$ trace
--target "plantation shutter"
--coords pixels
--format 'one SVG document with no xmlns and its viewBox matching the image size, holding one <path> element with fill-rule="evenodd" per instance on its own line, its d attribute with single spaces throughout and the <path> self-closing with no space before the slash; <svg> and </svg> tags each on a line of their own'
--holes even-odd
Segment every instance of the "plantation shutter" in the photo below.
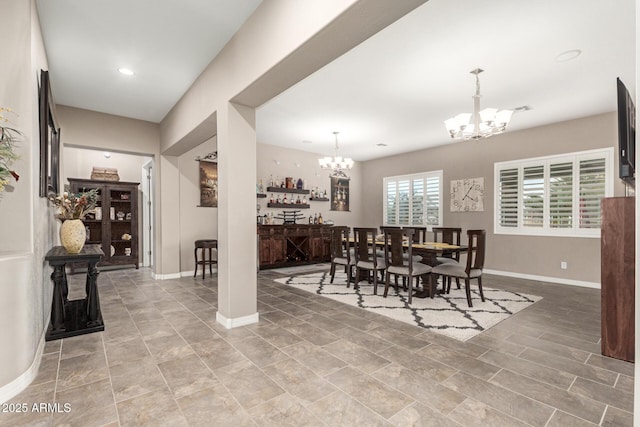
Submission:
<svg viewBox="0 0 640 427">
<path fill-rule="evenodd" d="M 438 171 L 393 177 L 384 177 L 383 182 L 384 195 L 383 218 L 383 225 L 396 226 L 441 226 L 442 171 Z"/>
<path fill-rule="evenodd" d="M 523 200 L 523 226 L 528 227 L 544 227 L 544 165 L 523 168 L 523 184 L 522 188 Z"/>
<path fill-rule="evenodd" d="M 441 224 L 440 211 L 441 185 L 439 176 L 431 176 L 426 179 L 426 224 L 432 226 L 437 226 Z"/>
<path fill-rule="evenodd" d="M 605 197 L 605 159 L 601 158 L 595 158 L 597 159 L 581 160 L 579 167 L 579 228 L 600 228 L 601 222 L 601 216 L 600 203 L 602 198 Z"/>
<path fill-rule="evenodd" d="M 425 181 L 422 177 L 418 179 L 412 179 L 411 216 L 411 225 L 424 225 L 424 215 Z"/>
<path fill-rule="evenodd" d="M 388 180 L 386 187 L 386 213 L 385 224 L 397 224 L 397 194 L 396 181 Z"/>
<path fill-rule="evenodd" d="M 550 165 L 549 186 L 549 215 L 551 228 L 573 228 L 573 162 L 566 162 Z"/>
<path fill-rule="evenodd" d="M 499 189 L 498 199 L 499 207 L 499 224 L 503 227 L 518 227 L 518 168 L 500 170 Z"/>
<path fill-rule="evenodd" d="M 410 181 L 408 180 L 398 181 L 398 225 L 409 225 L 410 211 L 410 199 L 409 195 Z"/>
</svg>

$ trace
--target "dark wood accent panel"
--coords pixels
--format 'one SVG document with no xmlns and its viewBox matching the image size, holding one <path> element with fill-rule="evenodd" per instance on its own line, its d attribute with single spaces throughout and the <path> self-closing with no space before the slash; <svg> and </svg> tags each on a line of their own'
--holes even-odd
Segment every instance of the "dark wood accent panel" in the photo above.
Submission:
<svg viewBox="0 0 640 427">
<path fill-rule="evenodd" d="M 603 355 L 632 362 L 634 361 L 635 327 L 635 197 L 616 197 L 602 199 L 601 254 L 601 349 Z"/>
<path fill-rule="evenodd" d="M 132 265 L 139 269 L 139 261 L 138 204 L 138 191 L 139 183 L 131 182 L 93 180 L 69 178 L 70 187 L 72 192 L 80 192 L 95 188 L 98 189 L 100 199 L 98 204 L 102 212 L 102 219 L 88 219 L 83 222 L 89 229 L 89 239 L 86 243 L 99 244 L 105 254 L 99 266 Z M 130 240 L 121 239 L 124 234 L 132 235 Z M 126 216 L 122 219 L 116 218 L 119 211 Z M 72 272 L 81 265 L 70 264 Z M 112 220 L 110 214 L 112 208 L 116 216 Z M 115 252 L 111 255 L 112 245 Z M 127 255 L 127 249 L 130 249 L 130 255 Z"/>
<path fill-rule="evenodd" d="M 258 239 L 259 269 L 265 269 L 330 261 L 330 232 L 331 226 L 311 224 L 293 224 L 289 225 L 258 225 Z"/>
</svg>

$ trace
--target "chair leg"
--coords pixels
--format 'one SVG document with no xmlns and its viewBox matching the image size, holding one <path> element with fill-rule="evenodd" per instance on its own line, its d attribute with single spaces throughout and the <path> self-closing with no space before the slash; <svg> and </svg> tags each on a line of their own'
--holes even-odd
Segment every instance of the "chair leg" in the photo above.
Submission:
<svg viewBox="0 0 640 427">
<path fill-rule="evenodd" d="M 207 262 L 205 261 L 207 260 L 206 255 L 207 251 L 204 249 L 202 249 L 202 258 L 203 262 L 202 267 L 202 277 L 203 281 L 205 279 L 206 269 Z"/>
<path fill-rule="evenodd" d="M 197 275 L 198 260 L 197 255 L 197 248 L 194 249 L 195 264 L 194 277 L 193 275 L 194 279 Z"/>
<path fill-rule="evenodd" d="M 461 287 L 460 280 L 461 279 L 457 278 L 456 279 L 457 288 L 460 289 Z"/>
<path fill-rule="evenodd" d="M 356 273 L 354 279 L 354 289 L 358 289 L 359 287 L 359 282 L 358 282 L 360 278 L 361 270 L 359 267 L 356 267 Z"/>
<path fill-rule="evenodd" d="M 406 283 L 407 279 L 404 275 L 402 278 L 403 290 L 407 290 L 407 286 Z"/>
<path fill-rule="evenodd" d="M 330 283 L 333 283 L 334 281 L 335 271 L 336 265 L 335 263 L 331 263 L 330 272 L 331 277 L 330 279 Z"/>
<path fill-rule="evenodd" d="M 377 270 L 373 270 L 373 277 L 374 291 L 374 295 L 377 295 L 377 289 L 378 279 L 378 275 L 377 277 L 378 272 Z"/>
<path fill-rule="evenodd" d="M 449 277 L 445 279 L 447 279 L 448 279 L 446 285 L 446 293 L 449 294 L 450 294 L 451 285 L 451 281 L 452 279 L 453 278 Z M 457 277 L 456 279 L 457 283 L 459 280 Z M 444 276 L 443 279 L 443 284 L 445 280 Z M 459 286 L 458 289 L 460 289 Z"/>
<path fill-rule="evenodd" d="M 385 289 L 383 295 L 384 298 L 386 298 L 388 294 L 388 291 L 390 283 L 390 274 L 387 270 L 385 277 Z"/>
<path fill-rule="evenodd" d="M 469 278 L 465 278 L 465 288 L 468 305 L 470 307 L 472 307 L 471 295 L 470 288 L 470 282 Z"/>
<path fill-rule="evenodd" d="M 483 294 L 482 281 L 481 276 L 480 276 L 476 279 L 478 280 L 478 284 L 481 298 L 482 302 L 485 302 L 485 298 Z"/>
<path fill-rule="evenodd" d="M 408 289 L 408 302 L 410 306 L 412 303 L 413 284 L 413 278 L 412 276 L 408 276 L 407 281 L 409 282 Z M 403 279 L 404 281 L 404 277 L 403 275 Z"/>
<path fill-rule="evenodd" d="M 433 299 L 435 295 L 437 287 L 437 283 L 434 284 L 433 277 L 434 276 L 430 273 L 428 273 L 428 283 L 430 295 L 430 299 L 431 297 Z"/>
<path fill-rule="evenodd" d="M 212 268 L 213 263 L 212 254 L 212 248 L 209 248 L 209 268 L 211 277 L 213 275 Z"/>
</svg>

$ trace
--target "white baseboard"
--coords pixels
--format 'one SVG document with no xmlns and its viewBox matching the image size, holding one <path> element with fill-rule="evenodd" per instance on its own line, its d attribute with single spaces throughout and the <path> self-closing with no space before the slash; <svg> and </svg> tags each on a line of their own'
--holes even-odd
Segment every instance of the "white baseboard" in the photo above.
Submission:
<svg viewBox="0 0 640 427">
<path fill-rule="evenodd" d="M 216 321 L 222 325 L 227 329 L 231 329 L 237 327 L 244 326 L 249 324 L 258 323 L 259 319 L 259 313 L 257 312 L 251 315 L 231 319 L 224 316 L 218 311 L 216 314 Z"/>
<path fill-rule="evenodd" d="M 193 277 L 194 275 L 194 271 L 192 270 L 190 271 L 184 271 L 180 273 L 180 276 L 183 277 Z M 212 270 L 214 274 L 217 274 L 218 271 L 217 268 L 213 268 Z M 209 273 L 210 272 L 207 272 L 207 276 Z M 200 270 L 200 275 L 202 274 Z"/>
<path fill-rule="evenodd" d="M 152 278 L 155 280 L 162 280 L 177 279 L 181 277 L 181 273 L 162 274 L 158 274 L 152 273 Z"/>
<path fill-rule="evenodd" d="M 37 376 L 39 369 L 45 344 L 46 327 L 42 334 L 38 348 L 34 359 L 30 367 L 22 374 L 11 382 L 0 388 L 0 404 L 8 401 L 26 389 Z"/>
<path fill-rule="evenodd" d="M 585 287 L 591 288 L 600 289 L 601 287 L 600 283 L 575 280 L 571 279 L 560 278 L 528 274 L 488 269 L 483 269 L 483 273 L 518 278 L 562 284 Z"/>
</svg>

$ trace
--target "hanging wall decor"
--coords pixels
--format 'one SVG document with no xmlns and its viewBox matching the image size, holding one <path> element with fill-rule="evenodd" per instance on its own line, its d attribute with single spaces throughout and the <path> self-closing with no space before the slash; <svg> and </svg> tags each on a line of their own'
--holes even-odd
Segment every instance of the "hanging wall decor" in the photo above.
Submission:
<svg viewBox="0 0 640 427">
<path fill-rule="evenodd" d="M 331 211 L 349 211 L 349 178 L 331 177 Z"/>
<path fill-rule="evenodd" d="M 200 188 L 200 207 L 217 207 L 218 203 L 218 181 L 217 164 L 218 163 L 206 160 L 199 160 Z"/>
<path fill-rule="evenodd" d="M 484 180 L 483 176 L 478 178 L 474 178 L 457 180 L 451 180 L 450 207 L 451 212 L 471 212 L 484 211 Z"/>
</svg>

